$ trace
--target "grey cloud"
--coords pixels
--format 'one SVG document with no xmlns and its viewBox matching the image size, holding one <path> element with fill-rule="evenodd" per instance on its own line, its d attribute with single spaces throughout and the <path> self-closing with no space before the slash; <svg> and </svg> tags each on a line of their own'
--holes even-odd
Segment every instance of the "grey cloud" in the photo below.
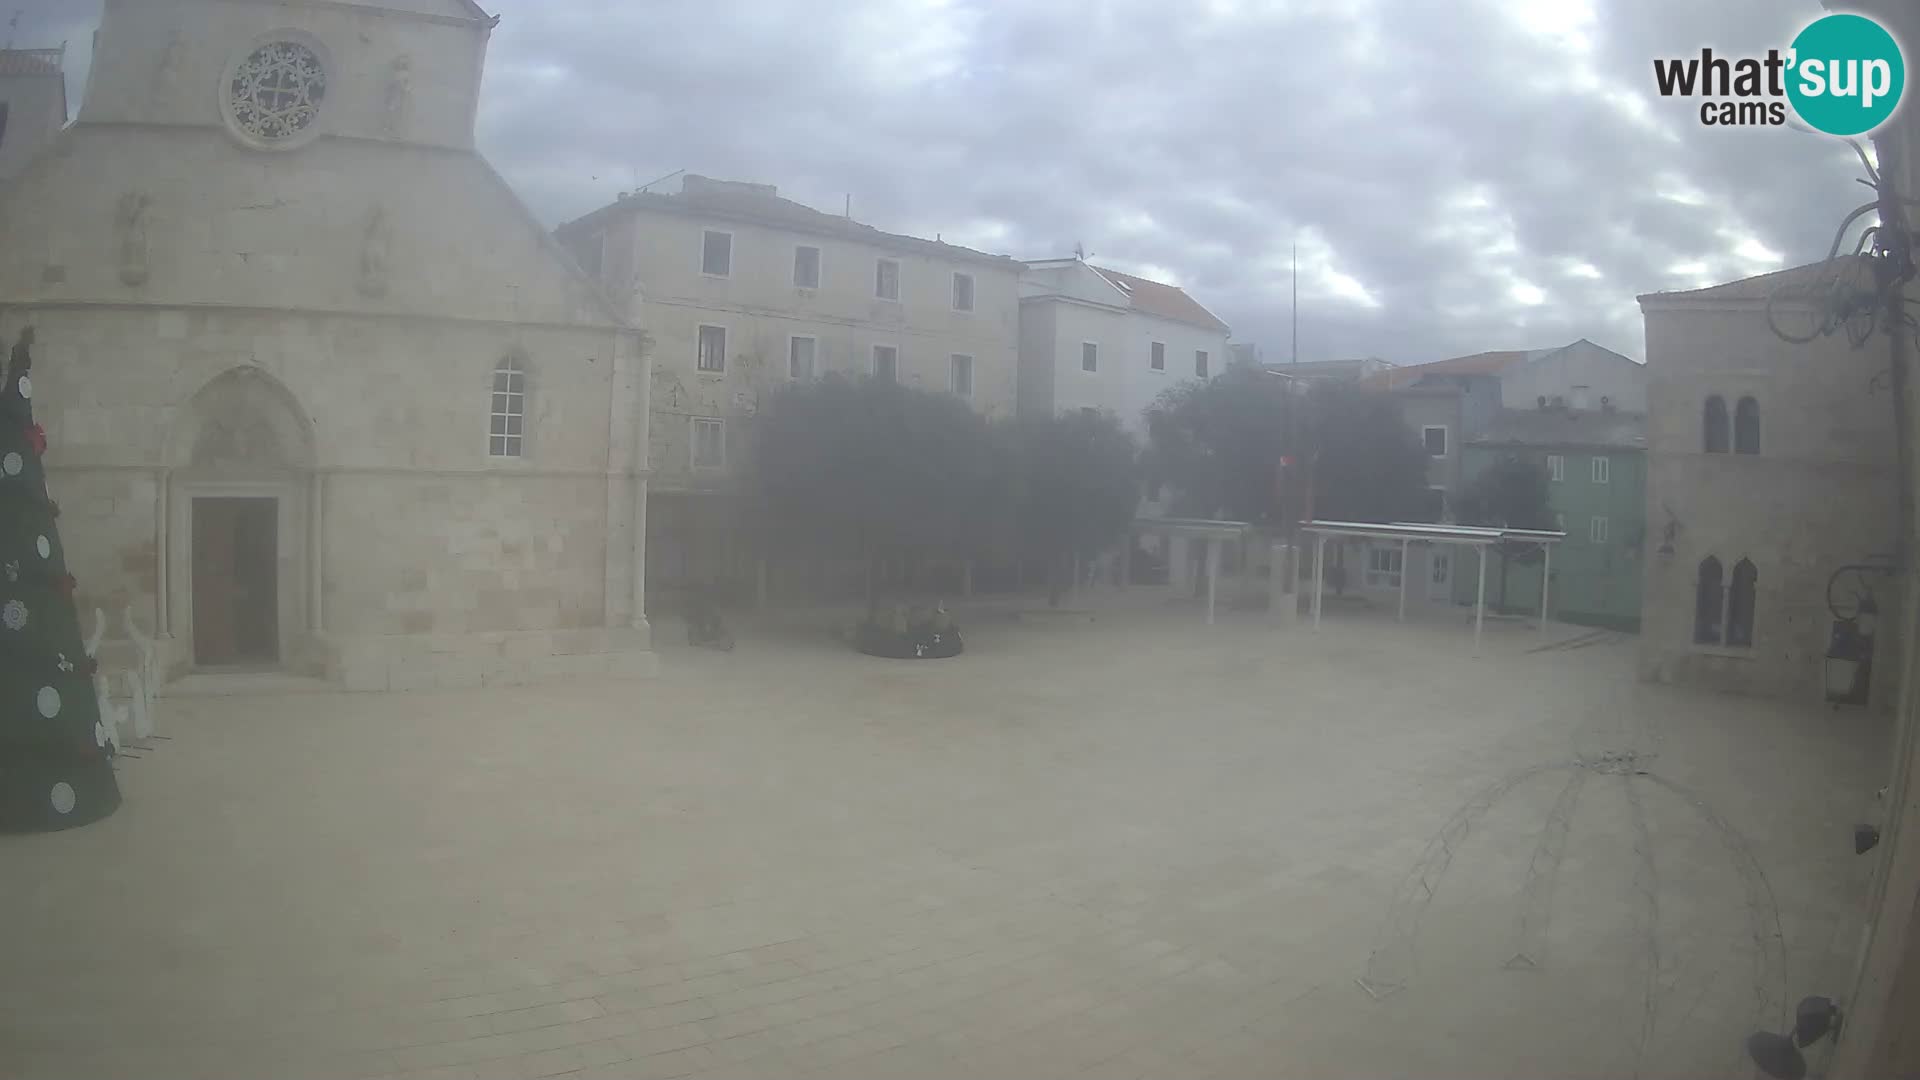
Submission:
<svg viewBox="0 0 1920 1080">
<path fill-rule="evenodd" d="M 1866 196 L 1845 146 L 1788 130 L 1706 131 L 1686 105 L 1653 94 L 1651 59 L 1700 49 L 1760 52 L 1821 13 L 1814 0 L 1595 0 L 1586 55 L 1530 32 L 1500 0 L 1175 4 L 1130 0 L 1073 4 L 860 0 L 825 5 L 743 0 L 638 4 L 619 0 L 489 0 L 504 18 L 493 40 L 481 119 L 482 147 L 549 224 L 578 215 L 675 168 L 775 183 L 790 197 L 833 210 L 851 193 L 856 216 L 877 226 L 978 244 L 1023 258 L 1062 255 L 1077 241 L 1123 267 L 1163 267 L 1249 339 L 1284 354 L 1289 322 L 1286 249 L 1302 239 L 1302 357 L 1372 354 L 1408 363 L 1487 348 L 1540 346 L 1584 336 L 1637 355 L 1642 343 L 1633 295 L 1693 283 L 1671 267 L 1699 262 L 1729 276 L 1751 265 L 1733 257 L 1734 228 L 1795 263 L 1823 255 L 1839 216 Z M 83 41 L 99 0 L 39 0 L 22 25 Z M 1343 300 L 1309 257 L 1323 240 L 1335 268 L 1366 288 L 1378 307 Z M 1586 65 L 1601 84 L 1642 100 L 1646 120 L 1570 81 Z M 1529 307 L 1508 294 L 1514 281 L 1543 289 L 1547 302 Z M 1599 279 L 1568 276 L 1573 263 L 1596 267 Z M 1460 198 L 1477 190 L 1488 205 L 1464 210 Z M 1487 250 L 1503 232 L 1513 250 Z"/>
</svg>

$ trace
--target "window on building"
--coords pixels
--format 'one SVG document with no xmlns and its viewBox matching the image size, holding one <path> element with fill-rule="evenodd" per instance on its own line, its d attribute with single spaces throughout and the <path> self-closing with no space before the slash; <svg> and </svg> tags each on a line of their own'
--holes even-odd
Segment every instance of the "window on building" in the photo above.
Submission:
<svg viewBox="0 0 1920 1080">
<path fill-rule="evenodd" d="M 1757 455 L 1760 451 L 1760 420 L 1757 400 L 1749 395 L 1738 399 L 1734 414 L 1733 435 L 1733 448 L 1735 453 Z"/>
<path fill-rule="evenodd" d="M 1703 407 L 1703 444 L 1705 453 L 1726 453 L 1729 449 L 1729 416 L 1724 399 L 1716 394 L 1707 398 Z"/>
<path fill-rule="evenodd" d="M 1590 519 L 1589 541 L 1594 544 L 1604 544 L 1608 542 L 1609 536 L 1609 519 L 1605 516 L 1595 516 Z"/>
<path fill-rule="evenodd" d="M 973 391 L 974 358 L 970 355 L 954 354 L 950 356 L 950 391 L 964 398 L 971 398 Z"/>
<path fill-rule="evenodd" d="M 698 371 L 713 373 L 725 372 L 727 341 L 727 332 L 724 327 L 708 325 L 700 325 L 697 330 L 697 349 L 696 366 Z"/>
<path fill-rule="evenodd" d="M 1166 345 L 1162 342 L 1151 342 L 1150 369 L 1156 371 L 1164 371 L 1166 366 Z"/>
<path fill-rule="evenodd" d="M 1421 521 L 1435 523 L 1439 523 L 1445 520 L 1445 487 L 1428 487 L 1422 501 Z"/>
<path fill-rule="evenodd" d="M 1722 565 L 1716 557 L 1708 556 L 1699 565 L 1696 586 L 1696 612 L 1694 634 L 1694 643 L 1718 645 L 1722 642 L 1722 616 L 1724 600 L 1723 571 Z"/>
<path fill-rule="evenodd" d="M 1209 377 L 1210 361 L 1209 353 L 1204 350 L 1195 350 L 1195 376 L 1203 379 Z"/>
<path fill-rule="evenodd" d="M 816 373 L 817 339 L 809 336 L 794 336 L 789 338 L 789 377 L 795 379 L 809 379 Z"/>
<path fill-rule="evenodd" d="M 1589 386 L 1575 386 L 1571 388 L 1570 400 L 1572 409 L 1583 411 L 1590 408 L 1591 391 Z"/>
<path fill-rule="evenodd" d="M 1591 459 L 1591 481 L 1596 484 L 1606 484 L 1610 482 L 1610 458 L 1603 456 L 1597 456 Z"/>
<path fill-rule="evenodd" d="M 872 373 L 874 377 L 890 381 L 898 381 L 898 347 L 889 345 L 874 345 L 872 351 Z"/>
<path fill-rule="evenodd" d="M 712 418 L 693 418 L 692 423 L 692 464 L 695 469 L 723 468 L 726 462 L 725 427 L 723 420 Z"/>
<path fill-rule="evenodd" d="M 1550 481 L 1559 482 L 1564 481 L 1564 472 L 1565 460 L 1562 455 L 1550 454 L 1546 459 Z"/>
<path fill-rule="evenodd" d="M 1400 584 L 1402 569 L 1402 550 L 1397 546 L 1373 546 L 1368 548 L 1368 554 L 1365 577 L 1368 587 L 1380 587 L 1397 588 Z"/>
<path fill-rule="evenodd" d="M 815 246 L 800 245 L 794 248 L 793 284 L 797 287 L 806 288 L 818 288 L 821 280 L 821 249 Z"/>
<path fill-rule="evenodd" d="M 1422 427 L 1422 436 L 1426 451 L 1430 457 L 1438 459 L 1447 457 L 1448 451 L 1448 430 L 1446 426 L 1430 425 Z"/>
<path fill-rule="evenodd" d="M 1082 371 L 1087 372 L 1096 372 L 1098 367 L 1098 354 L 1099 348 L 1096 343 L 1088 342 L 1083 342 L 1081 357 Z"/>
<path fill-rule="evenodd" d="M 504 458 L 518 458 L 523 456 L 526 386 L 526 375 L 523 361 L 518 356 L 508 356 L 499 362 L 493 373 L 489 443 L 489 456 Z"/>
<path fill-rule="evenodd" d="M 898 301 L 900 296 L 900 263 L 896 260 L 887 258 L 877 259 L 875 279 L 875 297 L 883 300 Z"/>
<path fill-rule="evenodd" d="M 1734 566 L 1727 598 L 1726 645 L 1737 647 L 1751 647 L 1753 643 L 1753 627 L 1755 607 L 1755 587 L 1757 579 L 1757 570 L 1752 562 L 1743 558 Z"/>
<path fill-rule="evenodd" d="M 954 311 L 969 312 L 974 311 L 974 290 L 975 282 L 972 274 L 956 272 L 952 276 L 952 306 Z"/>
<path fill-rule="evenodd" d="M 702 260 L 701 267 L 703 274 L 720 277 L 729 277 L 731 272 L 732 234 L 716 230 L 703 230 Z"/>
</svg>

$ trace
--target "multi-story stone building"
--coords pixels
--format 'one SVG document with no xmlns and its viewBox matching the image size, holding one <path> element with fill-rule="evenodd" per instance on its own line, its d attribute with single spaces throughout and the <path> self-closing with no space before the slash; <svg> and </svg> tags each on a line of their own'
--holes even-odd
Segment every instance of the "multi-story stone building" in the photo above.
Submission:
<svg viewBox="0 0 1920 1080">
<path fill-rule="evenodd" d="M 690 174 L 677 194 L 633 193 L 557 230 L 561 241 L 626 304 L 625 313 L 648 327 L 653 372 L 649 570 L 662 585 L 749 581 L 764 552 L 748 540 L 738 493 L 751 419 L 780 385 L 830 372 L 893 378 L 906 385 L 962 396 L 987 417 L 1011 416 L 1014 411 L 1018 261 L 932 240 L 894 234 L 782 198 L 773 185 L 721 181 Z"/>
<path fill-rule="evenodd" d="M 0 335 L 37 329 L 34 407 L 51 435 L 47 465 L 82 609 L 133 610 L 171 671 L 265 669 L 320 674 L 357 689 L 474 684 L 643 664 L 648 641 L 642 585 L 647 380 L 639 338 L 474 150 L 474 119 L 491 19 L 471 0 L 108 0 L 80 117 L 0 191 Z"/>
<path fill-rule="evenodd" d="M 1819 702 L 1825 698 L 1824 662 L 1836 622 L 1828 597 L 1829 581 L 1845 565 L 1890 565 L 1898 539 L 1894 413 L 1884 346 L 1855 348 L 1841 334 L 1793 345 L 1769 329 L 1767 297 L 1823 273 L 1815 265 L 1701 289 L 1643 295 L 1649 374 L 1648 539 L 1639 662 L 1643 678 Z M 1893 576 L 1853 572 L 1840 585 L 1848 606 L 1863 588 L 1890 614 L 1896 606 Z M 1898 665 L 1883 662 L 1871 668 L 1871 702 L 1889 704 L 1897 691 Z M 1875 652 L 1889 656 L 1893 618 L 1879 618 Z"/>
</svg>

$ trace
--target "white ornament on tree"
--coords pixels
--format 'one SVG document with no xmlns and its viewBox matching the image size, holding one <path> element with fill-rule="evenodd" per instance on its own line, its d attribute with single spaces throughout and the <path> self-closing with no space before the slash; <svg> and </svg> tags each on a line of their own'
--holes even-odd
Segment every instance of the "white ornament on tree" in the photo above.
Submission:
<svg viewBox="0 0 1920 1080">
<path fill-rule="evenodd" d="M 43 559 L 50 558 L 51 550 L 51 543 L 45 535 L 40 535 L 36 537 L 36 550 L 39 556 Z"/>
<path fill-rule="evenodd" d="M 77 800 L 75 791 L 69 783 L 63 781 L 55 784 L 50 791 L 50 803 L 55 812 L 62 815 L 70 813 L 75 807 Z"/>
<path fill-rule="evenodd" d="M 60 695 L 56 689 L 50 686 L 43 686 L 36 695 L 36 703 L 38 710 L 44 718 L 53 719 L 59 714 L 61 703 Z"/>
<path fill-rule="evenodd" d="M 16 452 L 8 452 L 0 462 L 0 470 L 9 476 L 15 476 L 20 474 L 24 466 L 24 462 L 20 454 Z"/>
<path fill-rule="evenodd" d="M 17 600 L 9 600 L 0 611 L 0 621 L 8 630 L 17 631 L 24 628 L 28 620 L 28 611 L 24 604 Z"/>
<path fill-rule="evenodd" d="M 32 393 L 32 387 L 30 377 L 23 374 L 17 381 L 18 391 L 22 399 L 31 399 Z"/>
</svg>

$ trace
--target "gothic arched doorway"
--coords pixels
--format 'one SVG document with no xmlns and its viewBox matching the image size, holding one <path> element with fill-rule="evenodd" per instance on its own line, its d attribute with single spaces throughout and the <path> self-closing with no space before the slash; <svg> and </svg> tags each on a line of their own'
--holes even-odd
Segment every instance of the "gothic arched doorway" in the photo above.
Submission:
<svg viewBox="0 0 1920 1080">
<path fill-rule="evenodd" d="M 169 449 L 171 534 L 169 603 L 173 633 L 187 645 L 183 657 L 199 670 L 284 667 L 304 651 L 306 565 L 313 555 L 305 538 L 314 448 L 308 422 L 288 389 L 259 368 L 237 368 L 218 376 L 201 389 L 183 411 Z"/>
</svg>

